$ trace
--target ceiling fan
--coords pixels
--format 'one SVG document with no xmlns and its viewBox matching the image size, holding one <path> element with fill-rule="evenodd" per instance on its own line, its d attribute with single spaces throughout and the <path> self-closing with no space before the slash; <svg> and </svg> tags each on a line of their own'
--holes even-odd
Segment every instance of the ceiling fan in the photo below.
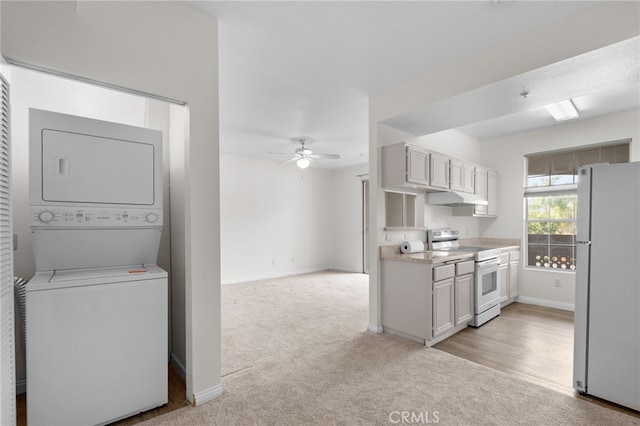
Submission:
<svg viewBox="0 0 640 426">
<path fill-rule="evenodd" d="M 283 163 L 289 163 L 295 161 L 297 166 L 302 169 L 308 168 L 312 160 L 317 159 L 339 159 L 341 155 L 335 154 L 318 154 L 305 147 L 305 143 L 308 142 L 308 138 L 294 138 L 293 143 L 299 143 L 301 146 L 292 153 L 268 152 L 271 155 L 281 155 L 294 156 Z"/>
</svg>

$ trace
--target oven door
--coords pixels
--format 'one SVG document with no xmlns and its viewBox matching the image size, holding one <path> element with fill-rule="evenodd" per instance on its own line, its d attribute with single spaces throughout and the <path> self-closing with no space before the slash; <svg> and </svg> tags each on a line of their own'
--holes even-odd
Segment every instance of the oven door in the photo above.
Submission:
<svg viewBox="0 0 640 426">
<path fill-rule="evenodd" d="M 500 295 L 499 270 L 500 260 L 497 258 L 476 263 L 475 314 L 479 314 L 498 304 Z"/>
</svg>

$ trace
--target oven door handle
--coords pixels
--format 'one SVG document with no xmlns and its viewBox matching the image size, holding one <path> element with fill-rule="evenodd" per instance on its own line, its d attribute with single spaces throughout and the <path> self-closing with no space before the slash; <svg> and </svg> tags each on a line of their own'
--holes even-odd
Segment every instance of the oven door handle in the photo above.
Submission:
<svg viewBox="0 0 640 426">
<path fill-rule="evenodd" d="M 494 265 L 499 266 L 500 264 L 500 260 L 499 258 L 497 259 L 482 261 L 477 263 L 479 268 L 482 268 L 492 266 Z"/>
</svg>

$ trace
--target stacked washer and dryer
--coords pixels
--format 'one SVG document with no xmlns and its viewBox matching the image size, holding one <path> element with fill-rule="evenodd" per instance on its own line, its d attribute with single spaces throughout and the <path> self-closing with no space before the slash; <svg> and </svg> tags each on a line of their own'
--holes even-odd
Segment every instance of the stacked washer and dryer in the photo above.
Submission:
<svg viewBox="0 0 640 426">
<path fill-rule="evenodd" d="M 168 310 L 167 273 L 156 265 L 163 220 L 162 177 L 162 135 L 159 131 L 39 110 L 31 109 L 29 113 L 30 182 L 30 213 L 36 268 L 36 274 L 26 287 L 27 325 L 27 420 L 29 425 L 90 425 L 105 424 L 165 404 L 167 400 L 167 348 Z"/>
</svg>

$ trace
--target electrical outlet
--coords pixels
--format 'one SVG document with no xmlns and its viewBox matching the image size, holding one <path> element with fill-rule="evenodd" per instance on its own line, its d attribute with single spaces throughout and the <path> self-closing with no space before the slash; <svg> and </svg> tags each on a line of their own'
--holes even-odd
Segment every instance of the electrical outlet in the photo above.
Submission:
<svg viewBox="0 0 640 426">
<path fill-rule="evenodd" d="M 554 278 L 554 286 L 557 287 L 561 287 L 561 285 L 560 280 L 556 278 L 555 280 Z"/>
</svg>

